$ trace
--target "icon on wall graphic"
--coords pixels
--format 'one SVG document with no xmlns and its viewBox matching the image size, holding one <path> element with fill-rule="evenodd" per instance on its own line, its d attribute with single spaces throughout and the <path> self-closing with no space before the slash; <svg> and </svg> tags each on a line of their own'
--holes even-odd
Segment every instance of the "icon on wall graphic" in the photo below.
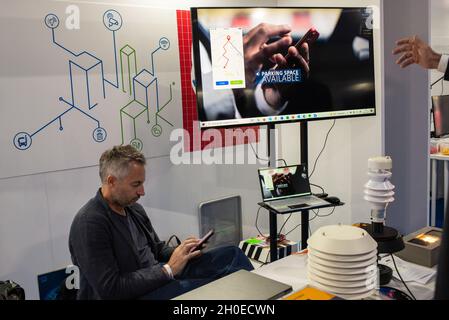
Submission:
<svg viewBox="0 0 449 320">
<path fill-rule="evenodd" d="M 149 131 L 155 137 L 161 136 L 164 128 L 158 123 L 160 119 L 173 128 L 173 124 L 163 117 L 161 112 L 172 100 L 172 87 L 174 82 L 169 85 L 169 98 L 161 107 L 159 101 L 160 93 L 159 82 L 155 72 L 155 68 L 153 56 L 159 49 L 166 50 L 170 49 L 170 40 L 166 37 L 161 37 L 158 42 L 158 47 L 150 53 L 150 70 L 142 69 L 138 71 L 136 50 L 127 43 L 119 49 L 120 65 L 117 56 L 116 33 L 122 26 L 122 17 L 119 12 L 109 9 L 103 13 L 103 23 L 107 30 L 112 32 L 113 59 L 115 70 L 115 79 L 107 79 L 104 70 L 104 60 L 87 51 L 78 52 L 68 48 L 56 39 L 56 31 L 60 23 L 58 16 L 53 13 L 47 14 L 44 19 L 44 24 L 51 32 L 51 39 L 53 44 L 68 54 L 68 74 L 70 85 L 68 97 L 59 96 L 57 101 L 66 106 L 65 110 L 32 133 L 18 132 L 13 139 L 13 144 L 17 150 L 26 150 L 31 146 L 33 137 L 54 123 L 58 123 L 59 132 L 64 130 L 63 119 L 66 114 L 72 111 L 77 111 L 94 122 L 95 126 L 92 132 L 92 137 L 95 142 L 102 143 L 107 139 L 107 130 L 101 126 L 101 122 L 91 114 L 91 110 L 102 104 L 107 99 L 106 92 L 106 85 L 127 94 L 132 100 L 120 110 L 120 119 L 122 143 L 130 143 L 139 150 L 143 150 L 143 142 L 137 137 L 136 118 L 145 112 L 147 116 L 146 123 L 150 125 L 150 109 L 154 114 L 154 123 Z M 131 117 L 134 134 L 129 140 L 124 138 L 123 116 Z M 120 87 L 119 78 L 121 78 L 121 89 Z"/>
<path fill-rule="evenodd" d="M 45 18 L 44 20 L 47 27 L 53 29 L 58 27 L 59 25 L 59 18 L 54 14 L 48 14 Z"/>
<path fill-rule="evenodd" d="M 151 130 L 153 135 L 157 137 L 161 135 L 162 133 L 162 129 L 160 125 L 155 125 L 151 128 L 153 129 Z"/>
<path fill-rule="evenodd" d="M 136 138 L 136 139 L 131 140 L 130 145 L 132 146 L 139 151 L 141 151 L 143 147 L 143 144 L 141 140 Z"/>
<path fill-rule="evenodd" d="M 96 142 L 101 142 L 105 141 L 106 137 L 107 137 L 107 133 L 105 129 L 100 127 L 97 127 L 93 132 L 93 137 Z"/>
<path fill-rule="evenodd" d="M 163 37 L 162 37 L 159 42 L 159 44 L 160 48 L 164 50 L 168 50 L 170 46 L 170 42 L 167 38 Z"/>
<path fill-rule="evenodd" d="M 111 31 L 116 31 L 120 29 L 122 25 L 122 18 L 120 14 L 117 11 L 113 10 L 108 10 L 104 13 L 103 18 L 103 22 L 107 29 Z"/>
<path fill-rule="evenodd" d="M 32 140 L 31 136 L 27 133 L 25 132 L 21 132 L 17 134 L 16 135 L 13 140 L 14 145 L 17 149 L 21 150 L 25 150 L 29 148 L 31 146 Z"/>
</svg>

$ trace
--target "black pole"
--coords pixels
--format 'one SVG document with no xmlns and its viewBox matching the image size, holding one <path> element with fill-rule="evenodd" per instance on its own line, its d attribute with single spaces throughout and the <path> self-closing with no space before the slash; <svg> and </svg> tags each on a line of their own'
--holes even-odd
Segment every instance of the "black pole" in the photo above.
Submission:
<svg viewBox="0 0 449 320">
<path fill-rule="evenodd" d="M 277 254 L 277 214 L 270 210 L 269 215 L 269 220 L 270 242 L 270 254 L 271 262 L 276 261 L 278 257 Z M 273 160 L 274 156 L 271 153 L 271 138 L 276 138 L 271 136 L 272 130 L 274 131 L 276 125 L 272 124 L 267 124 L 267 143 L 268 159 L 270 159 L 269 166 L 275 165 L 275 160 Z"/>
<path fill-rule="evenodd" d="M 308 171 L 308 124 L 306 120 L 300 124 L 300 141 L 301 159 L 301 163 L 306 165 Z M 301 249 L 307 249 L 307 242 L 309 231 L 309 210 L 305 210 L 301 212 Z"/>
<path fill-rule="evenodd" d="M 277 254 L 277 214 L 274 212 L 270 210 L 269 214 L 269 218 L 270 228 L 269 226 L 270 234 L 270 256 L 271 260 L 270 262 L 276 261 L 278 257 Z"/>
<path fill-rule="evenodd" d="M 308 168 L 308 125 L 307 121 L 305 121 L 300 123 L 300 140 L 301 162 L 302 164 L 306 164 Z"/>
<path fill-rule="evenodd" d="M 273 141 L 273 148 L 275 144 L 275 135 L 274 131 L 275 127 L 275 124 L 268 124 L 267 127 L 267 153 L 269 161 L 268 166 L 269 167 L 275 166 L 276 164 L 275 154 L 275 150 L 273 150 L 273 155 L 271 152 L 271 145 Z"/>
</svg>

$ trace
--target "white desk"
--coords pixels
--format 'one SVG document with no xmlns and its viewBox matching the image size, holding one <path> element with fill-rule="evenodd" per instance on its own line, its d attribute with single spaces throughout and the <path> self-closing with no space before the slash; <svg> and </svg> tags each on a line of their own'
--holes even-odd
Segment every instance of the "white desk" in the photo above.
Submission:
<svg viewBox="0 0 449 320">
<path fill-rule="evenodd" d="M 447 200 L 449 177 L 449 156 L 437 154 L 430 155 L 431 163 L 432 180 L 431 191 L 432 196 L 431 197 L 431 214 L 429 224 L 431 226 L 436 226 L 436 208 L 437 186 L 437 161 L 444 161 L 444 212 L 446 212 L 447 205 L 448 199 Z"/>
<path fill-rule="evenodd" d="M 294 254 L 261 267 L 253 271 L 258 274 L 271 279 L 291 285 L 293 288 L 293 292 L 300 290 L 308 285 L 307 272 L 307 254 Z M 414 282 L 407 282 L 407 285 L 414 295 L 419 300 L 432 300 L 434 295 L 435 279 L 424 285 Z M 407 291 L 401 282 L 393 278 L 393 280 L 387 285 L 396 288 L 408 294 Z M 377 299 L 374 297 L 370 299 Z"/>
</svg>

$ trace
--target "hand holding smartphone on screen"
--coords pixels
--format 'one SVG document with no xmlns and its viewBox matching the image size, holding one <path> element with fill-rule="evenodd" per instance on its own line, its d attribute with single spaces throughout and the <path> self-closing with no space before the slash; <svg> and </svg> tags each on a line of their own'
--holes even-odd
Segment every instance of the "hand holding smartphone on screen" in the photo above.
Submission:
<svg viewBox="0 0 449 320">
<path fill-rule="evenodd" d="M 294 45 L 299 52 L 303 44 L 307 42 L 308 44 L 309 45 L 310 45 L 316 41 L 319 37 L 320 35 L 318 31 L 314 28 L 310 28 L 302 38 Z M 289 56 L 289 54 L 288 54 L 285 56 L 286 60 Z"/>
<path fill-rule="evenodd" d="M 214 233 L 214 229 L 211 229 L 208 233 L 201 238 L 197 246 L 193 248 L 192 249 L 190 252 L 195 252 L 193 251 L 200 250 L 202 248 L 203 244 L 207 242 Z"/>
<path fill-rule="evenodd" d="M 312 44 L 318 39 L 320 35 L 318 31 L 314 28 L 310 28 L 304 35 L 294 46 L 298 51 L 301 55 L 302 44 L 306 43 L 310 46 Z M 294 62 L 290 61 L 292 58 L 288 52 L 284 57 L 286 60 L 288 65 Z M 274 70 L 276 70 L 279 66 L 279 65 L 275 65 Z M 305 56 L 304 59 L 309 59 L 308 58 L 308 52 L 307 54 L 307 58 Z M 309 61 L 305 62 L 308 63 L 308 62 Z"/>
</svg>

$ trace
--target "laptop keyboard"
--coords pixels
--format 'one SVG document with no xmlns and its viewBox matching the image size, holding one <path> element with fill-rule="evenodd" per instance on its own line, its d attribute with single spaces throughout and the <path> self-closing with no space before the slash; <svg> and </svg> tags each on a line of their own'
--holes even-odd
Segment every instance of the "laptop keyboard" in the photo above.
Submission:
<svg viewBox="0 0 449 320">
<path fill-rule="evenodd" d="M 287 207 L 291 209 L 296 209 L 311 206 L 317 203 L 319 203 L 315 197 L 307 196 L 303 197 L 298 198 L 281 200 L 275 202 L 274 204 L 272 201 L 271 205 L 276 208 L 285 208 Z"/>
</svg>

